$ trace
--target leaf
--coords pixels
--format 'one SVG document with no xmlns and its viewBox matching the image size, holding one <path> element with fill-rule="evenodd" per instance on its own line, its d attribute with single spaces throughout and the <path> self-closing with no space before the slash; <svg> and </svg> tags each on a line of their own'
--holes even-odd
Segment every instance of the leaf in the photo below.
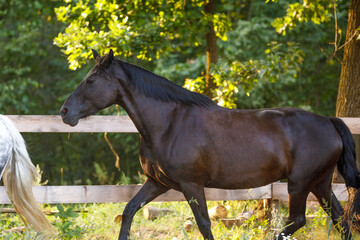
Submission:
<svg viewBox="0 0 360 240">
<path fill-rule="evenodd" d="M 64 214 L 65 213 L 64 210 L 63 206 L 58 204 L 57 206 L 56 206 L 59 212 L 59 213 Z"/>
</svg>

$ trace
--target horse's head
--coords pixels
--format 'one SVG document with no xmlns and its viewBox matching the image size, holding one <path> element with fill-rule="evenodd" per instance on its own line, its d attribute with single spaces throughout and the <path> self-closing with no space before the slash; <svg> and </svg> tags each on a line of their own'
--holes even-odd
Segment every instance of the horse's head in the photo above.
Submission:
<svg viewBox="0 0 360 240">
<path fill-rule="evenodd" d="M 93 49 L 93 55 L 97 63 L 90 71 L 71 95 L 67 99 L 59 111 L 61 115 L 64 123 L 74 126 L 78 123 L 79 119 L 83 118 L 96 113 L 100 110 L 112 105 L 115 101 L 117 96 L 117 88 L 119 83 L 112 76 L 110 69 L 114 59 L 114 55 L 112 50 L 106 55 L 102 57 Z"/>
</svg>

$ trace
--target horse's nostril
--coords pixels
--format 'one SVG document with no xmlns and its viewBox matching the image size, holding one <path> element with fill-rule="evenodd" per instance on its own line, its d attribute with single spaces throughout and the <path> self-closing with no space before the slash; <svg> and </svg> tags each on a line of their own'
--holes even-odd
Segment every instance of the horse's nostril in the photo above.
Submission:
<svg viewBox="0 0 360 240">
<path fill-rule="evenodd" d="M 63 107 L 60 112 L 61 116 L 63 117 L 67 114 L 68 110 L 66 107 Z"/>
</svg>

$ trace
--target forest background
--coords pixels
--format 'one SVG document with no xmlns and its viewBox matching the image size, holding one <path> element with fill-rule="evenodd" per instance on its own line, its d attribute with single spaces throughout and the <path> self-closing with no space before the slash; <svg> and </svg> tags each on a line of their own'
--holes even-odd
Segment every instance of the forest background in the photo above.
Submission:
<svg viewBox="0 0 360 240">
<path fill-rule="evenodd" d="M 112 47 L 117 57 L 146 68 L 188 89 L 206 94 L 219 104 L 226 107 L 243 109 L 275 107 L 296 107 L 327 116 L 335 116 L 337 99 L 344 51 L 351 41 L 358 41 L 358 28 L 351 39 L 346 36 L 350 3 L 356 1 L 338 0 L 295 1 L 236 0 L 182 1 L 170 0 L 116 1 L 94 0 L 73 1 L 23 0 L 0 0 L 0 114 L 25 114 L 38 115 L 57 114 L 63 102 L 79 83 L 94 64 L 91 53 L 92 48 L 104 54 Z M 139 135 L 134 133 L 110 133 L 106 135 L 120 158 L 120 168 L 115 167 L 115 158 L 106 141 L 103 134 L 88 134 L 31 133 L 23 135 L 34 163 L 40 164 L 44 178 L 50 185 L 140 183 L 143 179 L 138 158 Z M 116 115 L 120 109 L 113 106 L 99 113 L 106 115 Z"/>
</svg>

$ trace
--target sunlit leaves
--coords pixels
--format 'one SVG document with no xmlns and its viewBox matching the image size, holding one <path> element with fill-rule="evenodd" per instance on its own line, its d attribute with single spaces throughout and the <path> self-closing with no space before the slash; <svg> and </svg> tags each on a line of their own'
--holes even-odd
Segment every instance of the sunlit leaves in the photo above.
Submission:
<svg viewBox="0 0 360 240">
<path fill-rule="evenodd" d="M 214 15 L 204 14 L 204 1 L 149 0 L 141 1 L 117 1 L 93 0 L 91 1 L 64 1 L 64 6 L 56 11 L 59 20 L 65 23 L 67 27 L 55 40 L 55 44 L 62 48 L 68 59 L 71 69 L 80 68 L 91 56 L 91 47 L 102 53 L 108 52 L 111 47 L 119 57 L 129 58 L 133 61 L 144 60 L 141 65 L 156 67 L 156 72 L 180 84 L 186 79 L 185 86 L 192 90 L 203 92 L 204 84 L 203 72 L 205 68 L 204 54 L 205 50 L 205 34 L 209 31 L 208 22 L 213 23 L 218 40 L 219 50 L 219 64 L 213 68 L 212 74 L 215 84 L 213 91 L 216 100 L 220 105 L 232 107 L 239 106 L 238 96 L 251 96 L 256 88 L 266 86 L 266 91 L 282 92 L 282 96 L 286 95 L 280 87 L 299 86 L 302 90 L 302 84 L 295 85 L 295 81 L 310 83 L 319 77 L 311 68 L 326 58 L 324 52 L 315 56 L 308 56 L 305 64 L 298 46 L 272 45 L 265 50 L 266 44 L 273 41 L 283 42 L 292 41 L 303 42 L 315 48 L 327 49 L 329 40 L 323 41 L 325 30 L 314 24 L 301 24 L 301 29 L 294 30 L 292 36 L 287 35 L 286 39 L 276 34 L 275 30 L 283 34 L 303 22 L 319 23 L 330 20 L 333 9 L 333 0 L 318 0 L 314 1 L 302 0 L 289 2 L 284 0 L 258 1 L 251 1 L 250 7 L 245 0 L 242 4 L 235 1 L 222 1 L 217 3 Z M 319 51 L 300 46 L 306 53 Z M 290 100 L 284 100 L 282 104 L 291 104 Z M 310 77 L 303 74 L 311 72 Z M 302 64 L 308 65 L 301 70 Z M 310 33 L 311 39 L 305 35 Z M 310 32 L 317 28 L 317 32 Z M 300 31 L 306 31 L 303 35 Z M 305 95 L 301 101 L 305 101 Z"/>
<path fill-rule="evenodd" d="M 301 70 L 301 66 L 304 59 L 304 54 L 303 53 L 296 44 L 290 42 L 285 46 L 276 42 L 272 42 L 266 50 L 266 59 L 250 60 L 244 62 L 236 61 L 229 63 L 223 63 L 215 66 L 212 75 L 215 85 L 213 89 L 215 97 L 214 99 L 219 105 L 230 108 L 235 108 L 237 107 L 236 103 L 238 99 L 238 94 L 241 90 L 248 96 L 250 96 L 252 90 L 256 87 L 259 82 L 263 83 L 267 82 L 271 83 L 286 82 L 295 82 L 299 71 Z M 187 78 L 185 87 L 194 91 L 202 92 L 204 87 L 202 76 L 192 80 Z"/>
<path fill-rule="evenodd" d="M 115 50 L 115 54 L 127 57 L 134 56 L 141 59 L 150 61 L 157 58 L 162 54 L 169 52 L 180 51 L 188 46 L 200 46 L 204 41 L 204 35 L 208 30 L 207 25 L 209 21 L 213 22 L 216 34 L 221 39 L 225 41 L 227 39 L 226 32 L 232 27 L 227 15 L 220 13 L 212 16 L 206 15 L 203 10 L 204 1 L 179 1 L 175 0 L 169 1 L 158 0 L 136 1 L 124 1 L 117 3 L 101 0 L 94 1 L 83 1 L 73 2 L 65 1 L 66 5 L 56 9 L 56 13 L 59 21 L 68 24 L 66 30 L 55 38 L 54 42 L 57 46 L 65 48 L 64 52 L 68 57 L 69 64 L 71 69 L 77 69 L 87 60 L 90 55 L 90 49 L 94 48 L 102 52 L 107 52 L 110 47 Z"/>
<path fill-rule="evenodd" d="M 316 24 L 319 24 L 323 22 L 328 21 L 331 19 L 333 8 L 333 1 L 327 0 L 314 0 L 316 1 L 308 0 L 302 0 L 299 2 L 289 4 L 287 10 L 287 14 L 283 17 L 275 19 L 272 24 L 278 33 L 285 35 L 288 28 L 290 30 L 295 27 L 298 23 L 311 21 Z"/>
<path fill-rule="evenodd" d="M 223 13 L 219 14 L 216 13 L 212 15 L 207 14 L 203 12 L 201 13 L 203 13 L 206 20 L 209 21 L 213 22 L 215 32 L 217 37 L 219 37 L 221 40 L 226 41 L 227 39 L 226 33 L 231 29 L 231 25 L 232 25 L 229 18 Z"/>
</svg>

